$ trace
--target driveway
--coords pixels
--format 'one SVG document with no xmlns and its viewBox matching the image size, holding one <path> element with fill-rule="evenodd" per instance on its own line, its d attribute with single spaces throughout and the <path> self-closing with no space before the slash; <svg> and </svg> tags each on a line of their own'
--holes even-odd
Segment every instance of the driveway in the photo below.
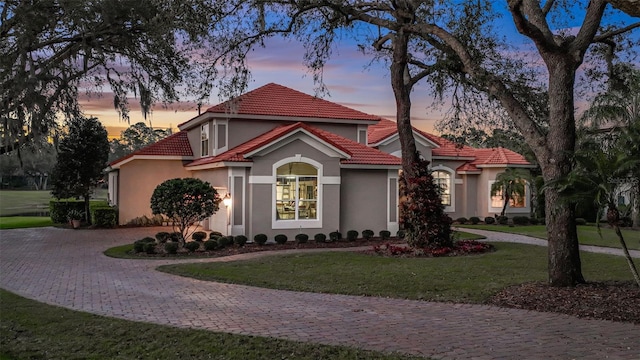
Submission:
<svg viewBox="0 0 640 360">
<path fill-rule="evenodd" d="M 108 258 L 102 254 L 105 249 L 157 233 L 159 228 L 102 230 L 69 230 L 53 228 L 0 230 L 0 287 L 31 299 L 72 309 L 118 318 L 182 327 L 249 335 L 275 337 L 308 342 L 343 345 L 383 351 L 397 351 L 443 359 L 640 359 L 640 326 L 607 321 L 579 319 L 563 315 L 477 305 L 441 303 L 380 298 L 293 292 L 201 281 L 158 272 L 153 269 L 159 265 L 178 262 L 174 260 L 133 260 Z M 227 261 L 231 259 L 206 259 L 197 261 Z M 252 254 L 234 257 L 240 259 L 258 255 Z"/>
</svg>

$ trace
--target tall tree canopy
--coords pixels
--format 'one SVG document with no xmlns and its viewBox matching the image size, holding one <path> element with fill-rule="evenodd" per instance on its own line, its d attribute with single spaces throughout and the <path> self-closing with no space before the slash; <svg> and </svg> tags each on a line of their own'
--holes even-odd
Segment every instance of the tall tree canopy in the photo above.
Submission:
<svg viewBox="0 0 640 360">
<path fill-rule="evenodd" d="M 170 135 L 171 133 L 171 129 L 153 129 L 142 122 L 138 122 L 121 132 L 120 138 L 110 140 L 110 150 L 109 161 L 111 162 L 146 146 L 156 142 Z"/>
<path fill-rule="evenodd" d="M 575 145 L 575 97 L 577 72 L 587 56 L 596 68 L 598 55 L 602 64 L 619 61 L 618 51 L 637 48 L 620 46 L 624 36 L 640 26 L 640 21 L 614 16 L 616 11 L 604 0 L 563 1 L 508 0 L 501 2 L 483 0 L 477 1 L 402 0 L 388 1 L 343 1 L 339 0 L 303 1 L 238 0 L 226 3 L 230 11 L 242 18 L 230 18 L 217 24 L 216 31 L 230 30 L 228 40 L 217 44 L 219 51 L 235 61 L 229 61 L 242 77 L 246 75 L 246 53 L 255 46 L 261 45 L 266 37 L 281 34 L 292 34 L 303 41 L 306 47 L 305 61 L 314 71 L 315 79 L 321 80 L 323 66 L 331 55 L 334 43 L 344 37 L 354 37 L 371 56 L 386 61 L 389 65 L 391 83 L 396 99 L 399 137 L 402 144 L 403 169 L 408 177 L 413 177 L 411 164 L 416 163 L 417 154 L 410 124 L 411 90 L 419 81 L 426 81 L 440 99 L 453 98 L 452 126 L 459 126 L 461 121 L 502 119 L 519 131 L 535 154 L 546 182 L 566 176 L 572 169 L 572 155 Z M 565 286 L 583 282 L 573 207 L 559 201 L 558 190 L 547 186 L 545 193 L 549 245 L 549 280 L 552 285 Z M 515 50 L 500 35 L 498 20 L 503 16 L 509 17 L 528 46 Z"/>
<path fill-rule="evenodd" d="M 177 87 L 181 84 L 199 86 L 203 82 L 191 82 L 195 78 L 214 73 L 211 69 L 203 72 L 198 67 L 209 60 L 193 51 L 199 49 L 209 34 L 209 23 L 214 20 L 219 2 L 206 0 L 165 1 L 161 0 L 111 0 L 77 1 L 44 0 L 36 1 L 7 0 L 0 4 L 0 119 L 3 128 L 0 152 L 6 152 L 37 137 L 48 135 L 53 124 L 60 116 L 70 119 L 79 115 L 78 98 L 82 93 L 113 91 L 114 105 L 128 121 L 127 97 L 134 93 L 139 99 L 144 113 L 148 113 L 154 101 L 175 101 L 178 97 Z M 192 95 L 201 90 L 202 96 L 207 96 L 208 85 L 200 88 L 188 87 Z"/>
</svg>

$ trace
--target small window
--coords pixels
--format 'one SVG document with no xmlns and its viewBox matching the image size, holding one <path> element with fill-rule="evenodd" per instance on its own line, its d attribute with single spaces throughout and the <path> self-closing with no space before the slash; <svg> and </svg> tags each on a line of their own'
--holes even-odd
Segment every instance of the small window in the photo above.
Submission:
<svg viewBox="0 0 640 360">
<path fill-rule="evenodd" d="M 440 187 L 440 193 L 442 204 L 446 206 L 451 206 L 451 174 L 445 171 L 433 171 L 432 175 L 434 179 L 434 183 Z"/>
<path fill-rule="evenodd" d="M 358 130 L 358 142 L 362 144 L 367 145 L 368 141 L 367 140 L 367 130 Z"/>
<path fill-rule="evenodd" d="M 227 145 L 226 142 L 227 139 L 226 124 L 218 124 L 217 127 L 217 149 L 221 149 L 225 147 Z"/>
<path fill-rule="evenodd" d="M 201 126 L 201 155 L 202 157 L 210 155 L 209 154 L 209 124 L 205 124 Z"/>
</svg>

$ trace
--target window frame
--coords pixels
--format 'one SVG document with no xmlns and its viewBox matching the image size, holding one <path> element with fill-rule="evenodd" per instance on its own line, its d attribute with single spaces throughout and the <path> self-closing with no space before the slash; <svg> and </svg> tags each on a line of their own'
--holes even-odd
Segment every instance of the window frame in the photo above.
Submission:
<svg viewBox="0 0 640 360">
<path fill-rule="evenodd" d="M 210 142 L 209 123 L 205 123 L 201 125 L 200 132 L 200 156 L 203 157 L 209 156 L 210 152 Z"/>
<path fill-rule="evenodd" d="M 272 217 L 272 229 L 301 229 L 322 228 L 322 215 L 323 203 L 322 199 L 323 189 L 323 168 L 322 164 L 312 159 L 296 155 L 297 156 L 282 159 L 274 163 L 272 167 L 272 195 L 271 199 Z M 293 174 L 290 176 L 296 176 L 296 189 L 298 189 L 299 177 L 315 177 L 317 189 L 315 192 L 316 198 L 316 219 L 299 218 L 299 212 L 300 207 L 297 193 L 295 201 L 295 215 L 294 219 L 279 219 L 277 208 L 278 199 L 277 190 L 278 185 L 277 183 L 280 176 L 277 172 L 278 168 L 287 164 L 296 162 L 309 164 L 316 169 L 316 175 L 301 175 Z"/>
</svg>

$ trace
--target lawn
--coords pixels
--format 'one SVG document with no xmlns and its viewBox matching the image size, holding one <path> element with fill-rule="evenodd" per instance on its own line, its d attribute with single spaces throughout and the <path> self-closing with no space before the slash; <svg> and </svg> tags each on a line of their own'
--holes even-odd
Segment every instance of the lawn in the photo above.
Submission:
<svg viewBox="0 0 640 360">
<path fill-rule="evenodd" d="M 29 300 L 0 289 L 0 359 L 171 359 L 379 359 L 418 359 L 413 357 L 375 352 L 343 347 L 311 344 L 268 338 L 227 334 L 198 330 L 176 328 L 110 318 L 74 311 Z"/>
<path fill-rule="evenodd" d="M 54 224 L 49 217 L 25 216 L 11 216 L 9 217 L 0 217 L 0 229 L 9 229 L 26 228 L 39 227 L 50 226 Z"/>
<path fill-rule="evenodd" d="M 547 266 L 547 248 L 523 244 L 495 243 L 496 252 L 471 256 L 432 258 L 390 258 L 358 253 L 325 253 L 270 256 L 252 260 L 223 263 L 177 264 L 158 267 L 159 271 L 211 281 L 217 281 L 288 290 L 442 301 L 482 303 L 505 286 L 534 281 L 545 281 L 548 275 Z M 582 253 L 583 274 L 589 281 L 612 280 L 631 280 L 632 276 L 623 258 L 600 254 Z"/>
<path fill-rule="evenodd" d="M 0 217 L 23 215 L 36 215 L 36 213 L 44 213 L 49 211 L 49 202 L 52 198 L 50 190 L 40 191 L 18 190 L 0 190 Z M 97 189 L 91 199 L 100 200 L 107 200 L 107 189 Z"/>
<path fill-rule="evenodd" d="M 578 226 L 578 236 L 580 244 L 620 248 L 620 243 L 613 229 L 609 228 L 608 224 L 601 224 L 602 239 L 595 225 L 590 225 Z M 543 239 L 547 239 L 546 227 L 543 225 L 518 226 L 510 227 L 506 225 L 457 225 L 458 227 L 519 234 L 530 236 Z M 629 249 L 640 250 L 640 230 L 624 229 L 623 227 L 622 233 Z"/>
</svg>

